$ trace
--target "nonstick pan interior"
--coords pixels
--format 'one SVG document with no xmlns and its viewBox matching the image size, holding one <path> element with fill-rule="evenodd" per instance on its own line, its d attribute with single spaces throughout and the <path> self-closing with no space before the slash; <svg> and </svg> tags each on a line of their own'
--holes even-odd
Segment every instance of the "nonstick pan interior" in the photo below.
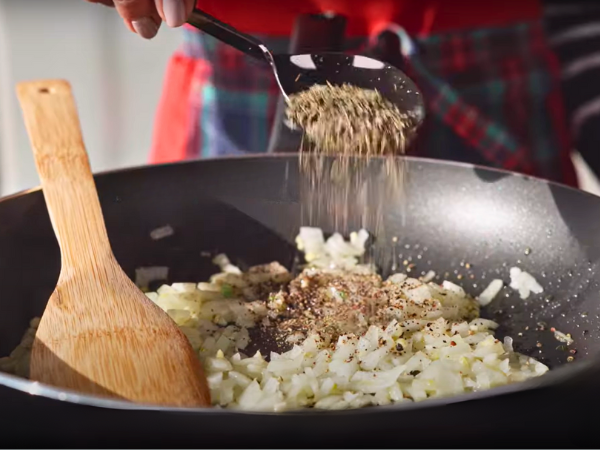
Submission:
<svg viewBox="0 0 600 450">
<path fill-rule="evenodd" d="M 518 266 L 534 275 L 544 287 L 544 293 L 522 301 L 508 286 L 483 313 L 503 324 L 499 333 L 512 335 L 518 349 L 554 367 L 563 363 L 573 354 L 559 349 L 550 327 L 572 335 L 577 361 L 600 349 L 599 303 L 600 287 L 597 267 L 600 256 L 600 238 L 594 226 L 600 222 L 600 198 L 575 190 L 526 177 L 455 164 L 409 158 L 407 197 L 404 222 L 399 205 L 390 205 L 384 224 L 397 239 L 394 252 L 401 268 L 410 263 L 413 275 L 435 270 L 438 280 L 449 279 L 476 296 L 494 277 L 509 282 L 509 267 Z M 110 238 L 118 261 L 133 279 L 136 267 L 169 266 L 169 282 L 203 280 L 216 271 L 206 253 L 226 252 L 236 263 L 246 266 L 277 260 L 291 268 L 295 254 L 294 240 L 300 224 L 297 161 L 295 157 L 274 156 L 197 162 L 120 171 L 96 177 Z M 60 257 L 40 190 L 0 201 L 0 254 L 11 256 L 0 259 L 0 284 L 3 294 L 0 303 L 0 354 L 6 354 L 17 344 L 29 318 L 40 314 L 58 276 Z M 168 225 L 173 229 L 173 235 L 157 240 L 151 239 L 151 231 Z"/>
<path fill-rule="evenodd" d="M 386 228 L 399 238 L 394 250 L 400 260 L 414 264 L 413 274 L 435 270 L 440 281 L 445 278 L 463 286 L 471 294 L 479 294 L 494 277 L 509 282 L 509 268 L 516 265 L 535 276 L 546 290 L 523 301 L 508 287 L 482 314 L 502 323 L 498 335 L 512 335 L 516 349 L 541 360 L 552 368 L 567 364 L 567 357 L 574 357 L 573 367 L 597 354 L 600 349 L 600 290 L 598 266 L 600 259 L 600 238 L 595 229 L 600 220 L 600 198 L 572 189 L 521 176 L 464 165 L 409 158 L 406 215 L 402 222 L 399 205 L 390 205 L 385 220 Z M 133 279 L 138 267 L 165 266 L 169 268 L 168 282 L 202 281 L 216 271 L 206 253 L 224 252 L 241 267 L 278 260 L 290 268 L 296 255 L 294 241 L 300 222 L 299 185 L 297 156 L 266 156 L 215 160 L 126 170 L 100 175 L 96 178 L 109 236 L 118 261 Z M 60 258 L 41 192 L 37 190 L 0 201 L 0 315 L 0 355 L 7 355 L 18 343 L 31 318 L 40 315 L 58 277 Z M 570 333 L 575 342 L 566 350 L 549 329 Z M 151 231 L 169 225 L 173 235 L 156 240 L 151 237 Z"/>
</svg>

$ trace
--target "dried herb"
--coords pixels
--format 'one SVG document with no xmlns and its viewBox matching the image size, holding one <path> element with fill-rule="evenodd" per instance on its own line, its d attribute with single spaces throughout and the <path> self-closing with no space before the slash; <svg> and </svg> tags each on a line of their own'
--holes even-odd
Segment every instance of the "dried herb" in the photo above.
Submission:
<svg viewBox="0 0 600 450">
<path fill-rule="evenodd" d="M 288 122 L 294 128 L 301 128 L 318 153 L 330 155 L 341 154 L 355 156 L 383 155 L 403 153 L 408 132 L 413 126 L 412 120 L 408 114 L 402 112 L 376 90 L 365 89 L 346 84 L 340 86 L 328 85 L 315 85 L 308 89 L 290 96 L 287 109 Z"/>
<path fill-rule="evenodd" d="M 221 295 L 225 298 L 229 298 L 233 297 L 234 291 L 233 293 L 233 288 L 231 285 L 227 284 L 223 284 L 221 287 Z"/>
<path fill-rule="evenodd" d="M 324 228 L 332 228 L 343 233 L 359 227 L 369 229 L 382 243 L 387 240 L 383 217 L 390 203 L 404 209 L 404 196 L 405 164 L 403 158 L 395 157 L 405 152 L 406 144 L 413 135 L 415 126 L 414 118 L 401 111 L 378 91 L 361 88 L 347 84 L 339 86 L 327 85 L 313 85 L 307 90 L 291 95 L 287 107 L 288 124 L 293 128 L 301 128 L 305 135 L 300 151 L 302 220 L 304 224 Z M 388 267 L 391 263 L 392 256 L 388 246 L 378 246 L 373 257 L 379 266 Z"/>
</svg>

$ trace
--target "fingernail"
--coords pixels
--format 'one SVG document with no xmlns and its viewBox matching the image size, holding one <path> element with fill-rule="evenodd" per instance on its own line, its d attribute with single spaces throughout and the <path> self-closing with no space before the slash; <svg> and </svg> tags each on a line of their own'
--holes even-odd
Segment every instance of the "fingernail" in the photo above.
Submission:
<svg viewBox="0 0 600 450">
<path fill-rule="evenodd" d="M 163 9 L 165 17 L 167 24 L 171 27 L 178 27 L 182 25 L 186 22 L 186 12 L 185 5 L 183 0 L 164 0 L 163 5 Z"/>
<path fill-rule="evenodd" d="M 157 35 L 159 29 L 159 25 L 153 19 L 148 17 L 146 17 L 133 21 L 132 20 L 132 25 L 136 32 L 136 33 L 146 39 L 151 39 Z"/>
</svg>

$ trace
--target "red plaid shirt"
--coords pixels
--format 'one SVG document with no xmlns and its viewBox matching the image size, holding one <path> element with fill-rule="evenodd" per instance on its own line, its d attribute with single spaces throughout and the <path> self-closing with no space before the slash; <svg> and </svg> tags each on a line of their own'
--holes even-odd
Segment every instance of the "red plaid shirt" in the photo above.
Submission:
<svg viewBox="0 0 600 450">
<path fill-rule="evenodd" d="M 409 57 L 409 73 L 422 90 L 427 103 L 428 117 L 415 152 L 423 156 L 463 161 L 504 168 L 576 185 L 575 173 L 570 158 L 570 143 L 565 124 L 560 87 L 560 76 L 556 59 L 546 44 L 537 0 L 514 2 L 459 0 L 448 1 L 356 0 L 324 0 L 309 4 L 314 9 L 306 11 L 306 2 L 272 2 L 268 0 L 253 0 L 251 10 L 230 5 L 240 0 L 201 0 L 200 7 L 250 33 L 259 26 L 270 33 L 259 35 L 275 52 L 287 52 L 288 36 L 278 36 L 290 29 L 296 14 L 304 12 L 323 12 L 338 4 L 336 11 L 349 15 L 349 35 L 372 37 L 390 25 L 390 17 L 412 35 L 420 52 Z M 266 152 L 278 96 L 278 91 L 269 68 L 255 63 L 244 55 L 194 30 L 186 29 L 186 43 L 172 61 L 158 118 L 152 161 L 159 162 L 251 152 Z M 373 6 L 378 4 L 380 16 L 370 16 Z M 274 15 L 262 21 L 256 21 L 264 13 Z M 371 22 L 357 20 L 358 17 L 373 17 Z"/>
<path fill-rule="evenodd" d="M 461 29 L 482 28 L 501 26 L 517 22 L 535 20 L 541 18 L 541 6 L 539 0 L 521 0 L 510 2 L 503 0 L 314 0 L 288 0 L 284 1 L 262 0 L 197 0 L 198 7 L 245 32 L 271 36 L 287 36 L 291 33 L 296 16 L 303 14 L 316 14 L 332 11 L 348 18 L 347 35 L 354 37 L 372 36 L 378 33 L 390 23 L 396 23 L 402 26 L 411 36 L 421 36 Z"/>
</svg>

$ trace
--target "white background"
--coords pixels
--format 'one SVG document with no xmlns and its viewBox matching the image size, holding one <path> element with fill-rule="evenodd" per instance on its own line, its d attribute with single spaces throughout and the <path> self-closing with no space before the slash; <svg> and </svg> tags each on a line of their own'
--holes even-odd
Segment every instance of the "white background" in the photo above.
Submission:
<svg viewBox="0 0 600 450">
<path fill-rule="evenodd" d="M 144 164 L 150 149 L 155 112 L 159 99 L 168 58 L 180 43 L 181 32 L 164 26 L 155 40 L 146 41 L 131 33 L 124 25 L 113 9 L 79 0 L 0 0 L 0 191 L 1 195 L 37 185 L 38 180 L 14 90 L 15 83 L 22 80 L 45 78 L 66 78 L 72 83 L 79 109 L 86 143 L 94 171 Z"/>
</svg>

